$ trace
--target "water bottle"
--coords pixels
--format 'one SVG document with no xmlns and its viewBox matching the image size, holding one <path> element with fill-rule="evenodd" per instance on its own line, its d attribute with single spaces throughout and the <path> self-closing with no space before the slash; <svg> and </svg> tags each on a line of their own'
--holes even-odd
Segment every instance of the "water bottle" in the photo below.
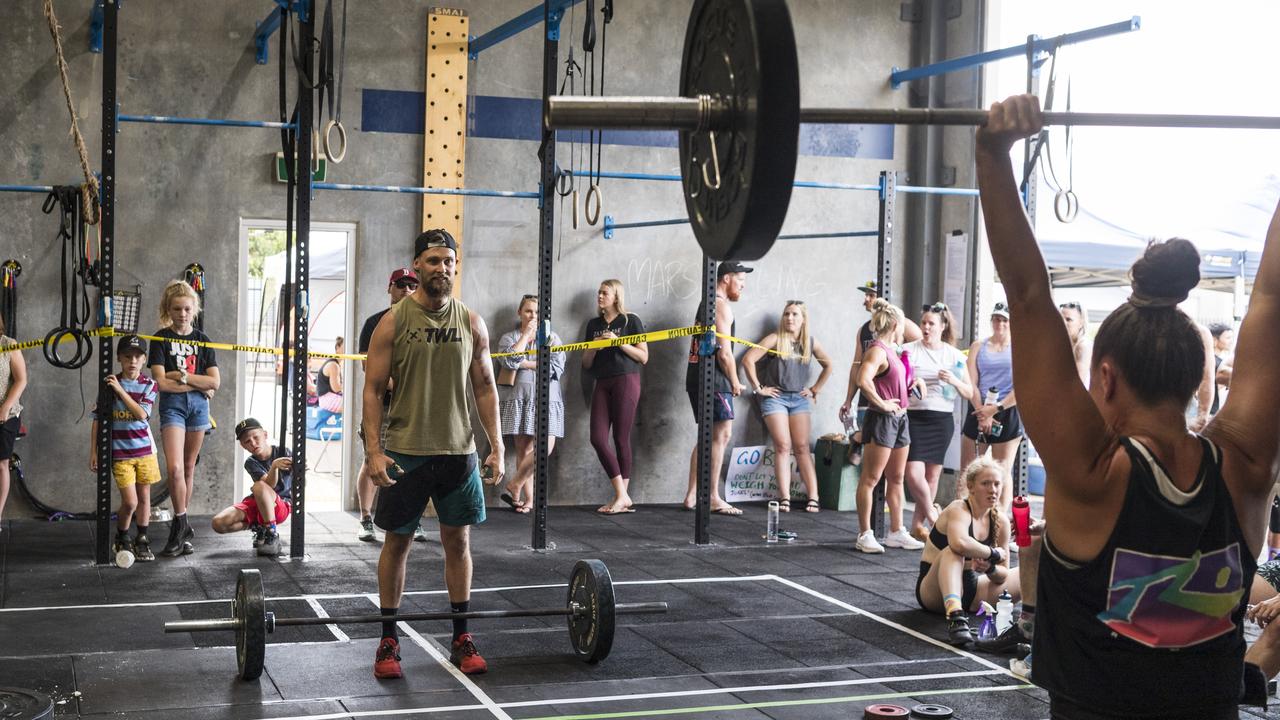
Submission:
<svg viewBox="0 0 1280 720">
<path fill-rule="evenodd" d="M 1028 547 L 1031 543 L 1030 528 L 1030 506 L 1025 496 L 1016 496 L 1012 503 L 1012 510 L 1014 521 L 1013 526 L 1016 544 L 1020 548 Z"/>
<path fill-rule="evenodd" d="M 988 390 L 984 400 L 984 405 L 994 405 L 998 402 L 999 396 L 997 388 L 993 386 Z M 993 421 L 990 434 L 995 438 L 1001 435 L 1003 427 L 1002 423 L 993 417 Z"/>
<path fill-rule="evenodd" d="M 958 394 L 956 388 L 951 384 L 940 381 L 941 389 L 941 394 L 943 398 L 949 401 L 954 400 Z M 960 377 L 965 370 L 965 366 L 963 362 L 957 362 L 952 370 L 953 375 Z"/>
<path fill-rule="evenodd" d="M 1012 599 L 1008 591 L 1006 590 L 1001 592 L 998 598 L 996 610 L 996 630 L 997 634 L 1003 633 L 1012 625 L 1013 619 L 1012 615 L 1013 609 Z"/>
<path fill-rule="evenodd" d="M 766 535 L 766 542 L 770 543 L 774 543 L 778 542 L 779 511 L 779 501 L 770 501 L 768 505 L 768 513 Z"/>
</svg>

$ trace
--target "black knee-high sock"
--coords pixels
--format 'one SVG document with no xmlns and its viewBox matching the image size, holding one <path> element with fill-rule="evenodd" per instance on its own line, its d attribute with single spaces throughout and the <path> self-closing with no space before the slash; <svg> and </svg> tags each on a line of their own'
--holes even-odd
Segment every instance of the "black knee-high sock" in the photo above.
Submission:
<svg viewBox="0 0 1280 720">
<path fill-rule="evenodd" d="M 463 634 L 468 633 L 468 621 L 464 618 L 455 618 L 452 620 L 453 628 L 453 637 L 455 640 Z M 451 603 L 451 611 L 455 613 L 464 613 L 469 611 L 469 600 L 458 603 Z"/>
<path fill-rule="evenodd" d="M 382 620 L 382 638 L 398 638 L 397 624 L 394 618 L 398 611 L 398 608 L 389 608 L 383 607 L 379 609 L 383 618 L 391 618 Z"/>
</svg>

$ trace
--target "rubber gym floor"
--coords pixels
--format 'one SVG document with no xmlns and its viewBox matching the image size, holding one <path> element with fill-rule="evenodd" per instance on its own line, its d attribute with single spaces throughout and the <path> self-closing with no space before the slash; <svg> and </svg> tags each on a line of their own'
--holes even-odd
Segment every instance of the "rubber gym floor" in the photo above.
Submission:
<svg viewBox="0 0 1280 720">
<path fill-rule="evenodd" d="M 58 715 L 144 719 L 361 718 L 365 717 L 545 720 L 670 717 L 741 719 L 862 718 L 866 705 L 946 704 L 959 719 L 1047 718 L 1046 694 L 1007 672 L 1007 658 L 962 652 L 945 644 L 942 620 L 918 610 L 913 595 L 919 552 L 895 550 L 873 557 L 853 551 L 853 513 L 783 514 L 782 526 L 798 533 L 796 541 L 770 546 L 762 541 L 766 510 L 746 504 L 743 518 L 713 516 L 711 547 L 691 545 L 693 515 L 676 507 L 642 507 L 634 514 L 604 517 L 587 508 L 551 508 L 549 553 L 528 550 L 530 517 L 495 508 L 472 535 L 474 570 L 472 610 L 564 606 L 567 575 L 578 558 L 600 558 L 611 570 L 618 602 L 667 601 L 667 615 L 620 615 L 612 655 L 596 666 L 574 658 L 562 617 L 472 620 L 471 629 L 491 669 L 486 675 L 464 677 L 447 662 L 448 622 L 401 624 L 404 679 L 379 681 L 372 677 L 372 659 L 380 628 L 377 624 L 278 628 L 268 639 L 265 674 L 256 682 L 237 680 L 233 635 L 229 633 L 163 634 L 164 621 L 226 616 L 239 568 L 256 566 L 263 574 L 269 609 L 281 617 L 377 613 L 375 568 L 380 545 L 355 541 L 356 519 L 345 513 L 308 515 L 307 561 L 291 562 L 255 557 L 247 534 L 214 537 L 206 518 L 196 518 L 197 553 L 123 568 L 93 566 L 91 523 L 6 520 L 0 539 L 0 684 L 33 689 L 53 696 Z M 441 547 L 434 541 L 414 544 L 403 612 L 444 610 Z M 152 535 L 163 541 L 168 527 L 157 523 Z M 1242 718 L 1265 717 L 1242 709 Z"/>
</svg>

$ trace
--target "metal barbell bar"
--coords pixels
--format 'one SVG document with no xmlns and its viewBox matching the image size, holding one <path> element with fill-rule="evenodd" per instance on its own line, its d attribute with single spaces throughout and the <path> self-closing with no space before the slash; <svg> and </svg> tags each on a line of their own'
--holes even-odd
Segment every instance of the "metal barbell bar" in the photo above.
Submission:
<svg viewBox="0 0 1280 720">
<path fill-rule="evenodd" d="M 166 622 L 163 629 L 167 633 L 231 631 L 235 633 L 238 676 L 245 680 L 257 680 L 265 666 L 266 635 L 279 626 L 304 626 L 372 623 L 435 620 L 560 616 L 566 617 L 572 647 L 579 658 L 590 663 L 600 662 L 610 653 L 615 630 L 615 619 L 617 614 L 655 614 L 668 612 L 668 605 L 664 602 L 616 604 L 610 572 L 602 561 L 592 559 L 575 562 L 568 584 L 568 596 L 565 606 L 514 610 L 488 610 L 461 612 L 435 612 L 398 614 L 394 616 L 366 615 L 322 617 L 278 617 L 268 611 L 260 573 L 255 569 L 243 569 L 239 572 L 235 594 L 231 602 L 232 617 L 220 619 Z"/>
<path fill-rule="evenodd" d="M 409 622 L 463 619 L 491 619 L 521 617 L 565 616 L 580 617 L 588 613 L 588 609 L 576 603 L 564 608 L 545 607 L 515 610 L 497 610 L 454 612 L 445 611 L 398 614 L 390 618 L 379 615 L 361 615 L 318 617 L 278 617 L 272 612 L 267 612 L 265 620 L 269 633 L 276 627 L 297 626 L 317 626 L 343 624 L 364 624 L 379 623 L 392 619 L 398 622 Z M 235 631 L 243 622 L 236 618 L 220 618 L 207 620 L 171 621 L 165 623 L 164 633 Z M 669 608 L 666 602 L 616 603 L 614 609 L 616 614 L 665 614 Z"/>
<path fill-rule="evenodd" d="M 680 130 L 694 132 L 729 129 L 734 124 L 734 114 L 728 102 L 704 95 L 694 98 L 627 96 L 604 97 L 552 96 L 548 101 L 545 120 L 548 126 L 560 129 Z M 1078 126 L 1249 129 L 1280 129 L 1280 117 L 1223 115 L 1067 112 L 1048 111 L 1043 114 L 1045 125 Z M 979 126 L 987 122 L 988 111 L 979 109 L 881 108 L 800 108 L 800 122 L 820 124 L 873 124 Z"/>
</svg>

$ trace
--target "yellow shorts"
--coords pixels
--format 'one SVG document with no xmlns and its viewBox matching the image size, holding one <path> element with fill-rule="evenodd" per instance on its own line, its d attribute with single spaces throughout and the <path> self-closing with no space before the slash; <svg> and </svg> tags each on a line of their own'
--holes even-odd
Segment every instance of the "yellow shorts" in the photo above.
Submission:
<svg viewBox="0 0 1280 720">
<path fill-rule="evenodd" d="M 160 482 L 162 478 L 158 462 L 154 453 L 143 457 L 114 461 L 112 465 L 112 473 L 118 488 L 122 489 L 136 484 L 150 485 Z"/>
</svg>

